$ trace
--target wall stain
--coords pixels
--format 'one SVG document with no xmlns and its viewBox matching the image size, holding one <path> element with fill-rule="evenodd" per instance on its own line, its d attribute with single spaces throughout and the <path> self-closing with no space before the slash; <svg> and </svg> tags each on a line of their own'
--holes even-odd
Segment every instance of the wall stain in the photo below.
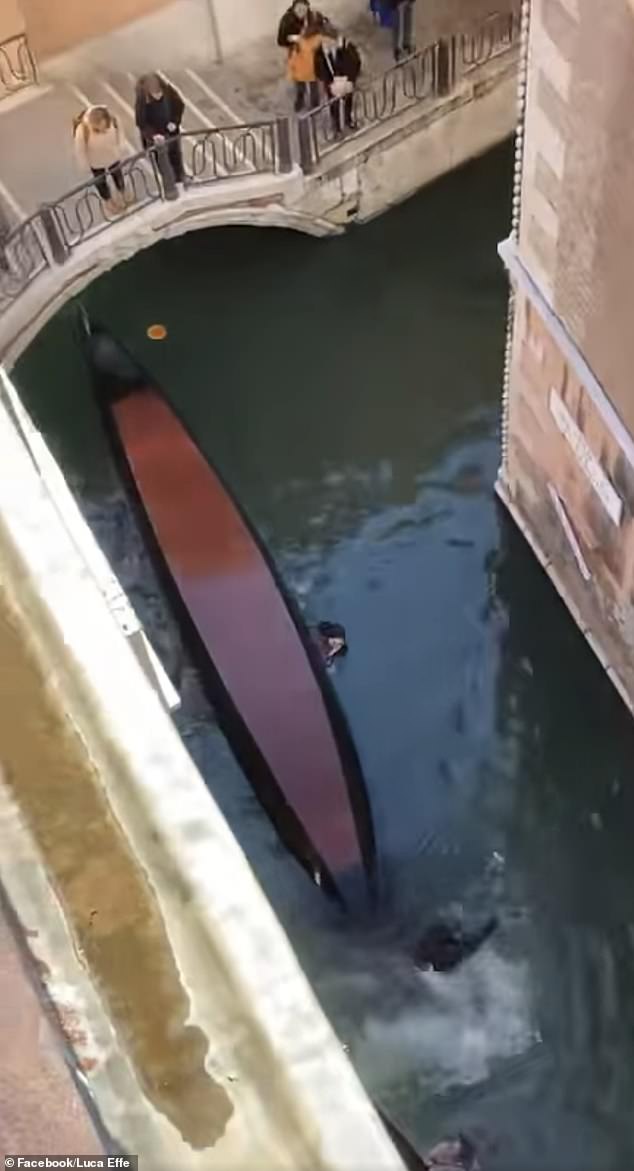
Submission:
<svg viewBox="0 0 634 1171">
<path fill-rule="evenodd" d="M 145 1095 L 193 1148 L 200 1150 L 217 1143 L 235 1109 L 227 1092 L 204 1068 L 209 1043 L 203 1031 L 187 1023 L 190 1002 L 182 985 L 155 897 L 106 801 L 93 765 L 88 759 L 79 736 L 44 681 L 44 676 L 0 585 L 0 761 L 6 779 L 36 839 L 72 928 L 77 946 L 105 1000 L 119 1040 L 131 1060 Z"/>
</svg>

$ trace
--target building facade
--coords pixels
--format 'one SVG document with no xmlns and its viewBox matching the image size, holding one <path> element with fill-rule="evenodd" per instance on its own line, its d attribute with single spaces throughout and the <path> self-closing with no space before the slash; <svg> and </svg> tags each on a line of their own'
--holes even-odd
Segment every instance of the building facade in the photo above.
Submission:
<svg viewBox="0 0 634 1171">
<path fill-rule="evenodd" d="M 211 63 L 267 37 L 275 36 L 278 22 L 288 0 L 0 0 L 0 46 L 12 37 L 25 34 L 31 51 L 40 69 L 60 58 L 60 65 L 72 72 L 74 57 L 82 61 L 92 52 L 97 63 L 117 66 L 123 48 L 125 67 L 138 66 L 142 57 L 170 61 L 204 59 Z M 335 17 L 345 17 L 365 9 L 362 0 L 334 0 L 328 7 Z"/>
<path fill-rule="evenodd" d="M 512 285 L 505 375 L 502 462 L 497 488 L 629 706 L 634 706 L 634 213 L 634 5 L 629 0 L 525 0 L 512 237 L 499 247 Z"/>
</svg>

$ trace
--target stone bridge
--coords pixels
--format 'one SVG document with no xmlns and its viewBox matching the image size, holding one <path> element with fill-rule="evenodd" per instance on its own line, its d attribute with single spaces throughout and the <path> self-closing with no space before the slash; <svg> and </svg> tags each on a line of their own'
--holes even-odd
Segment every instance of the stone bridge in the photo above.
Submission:
<svg viewBox="0 0 634 1171">
<path fill-rule="evenodd" d="M 514 128 L 518 24 L 514 10 L 489 17 L 478 28 L 433 42 L 408 60 L 381 73 L 359 89 L 354 99 L 357 130 L 342 141 L 335 139 L 327 106 L 300 119 L 268 116 L 245 124 L 195 70 L 181 71 L 172 80 L 181 87 L 192 125 L 182 137 L 189 180 L 183 191 L 177 190 L 159 152 L 133 153 L 134 115 L 129 103 L 130 79 L 106 78 L 54 86 L 32 101 L 22 101 L 0 116 L 0 153 L 11 160 L 0 183 L 0 208 L 13 224 L 3 246 L 4 263 L 0 269 L 0 360 L 10 366 L 50 316 L 103 272 L 158 240 L 196 229 L 234 223 L 291 228 L 319 235 L 335 234 L 352 222 L 364 222 L 449 170 L 507 137 Z M 91 183 L 77 184 L 72 159 L 59 150 L 59 123 L 69 129 L 78 104 L 106 100 L 121 116 L 129 153 L 122 166 L 129 198 L 128 213 L 110 222 Z M 12 147 L 17 135 L 30 144 L 17 162 Z M 226 121 L 220 126 L 213 121 L 220 109 Z"/>
</svg>

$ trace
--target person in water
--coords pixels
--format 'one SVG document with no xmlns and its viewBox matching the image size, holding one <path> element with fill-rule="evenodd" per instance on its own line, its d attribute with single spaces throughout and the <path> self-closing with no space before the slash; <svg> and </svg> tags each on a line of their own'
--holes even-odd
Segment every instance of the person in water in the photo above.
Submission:
<svg viewBox="0 0 634 1171">
<path fill-rule="evenodd" d="M 317 643 L 327 666 L 330 666 L 339 655 L 345 655 L 348 649 L 345 629 L 341 624 L 328 621 L 323 621 L 318 624 L 317 631 Z"/>
<path fill-rule="evenodd" d="M 445 1139 L 437 1144 L 425 1155 L 421 1156 L 405 1135 L 385 1113 L 377 1106 L 378 1113 L 400 1156 L 407 1171 L 434 1171 L 438 1168 L 444 1168 L 444 1171 L 482 1171 L 477 1156 L 475 1146 L 471 1140 L 460 1133 L 457 1138 Z"/>
<path fill-rule="evenodd" d="M 481 1171 L 481 1166 L 477 1158 L 477 1153 L 474 1145 L 465 1135 L 459 1135 L 457 1139 L 447 1139 L 436 1145 L 422 1160 L 422 1164 L 426 1171 L 434 1171 L 441 1168 L 445 1171 Z"/>
<path fill-rule="evenodd" d="M 452 971 L 472 955 L 485 942 L 498 926 L 497 916 L 493 915 L 480 926 L 470 931 L 464 929 L 458 924 L 439 922 L 431 925 L 425 932 L 419 941 L 414 953 L 414 963 L 422 970 L 432 970 L 445 973 Z"/>
</svg>

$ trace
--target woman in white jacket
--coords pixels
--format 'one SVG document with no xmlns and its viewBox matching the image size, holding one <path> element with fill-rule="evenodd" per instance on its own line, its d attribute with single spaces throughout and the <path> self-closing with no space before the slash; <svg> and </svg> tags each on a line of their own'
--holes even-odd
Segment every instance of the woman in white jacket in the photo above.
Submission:
<svg viewBox="0 0 634 1171">
<path fill-rule="evenodd" d="M 120 130 L 116 119 L 105 106 L 91 106 L 75 122 L 74 140 L 76 155 L 81 166 L 89 168 L 95 179 L 95 186 L 107 210 L 113 213 L 121 212 L 125 206 L 123 173 L 121 169 L 122 145 Z M 110 187 L 109 179 L 114 186 L 114 190 Z"/>
</svg>

